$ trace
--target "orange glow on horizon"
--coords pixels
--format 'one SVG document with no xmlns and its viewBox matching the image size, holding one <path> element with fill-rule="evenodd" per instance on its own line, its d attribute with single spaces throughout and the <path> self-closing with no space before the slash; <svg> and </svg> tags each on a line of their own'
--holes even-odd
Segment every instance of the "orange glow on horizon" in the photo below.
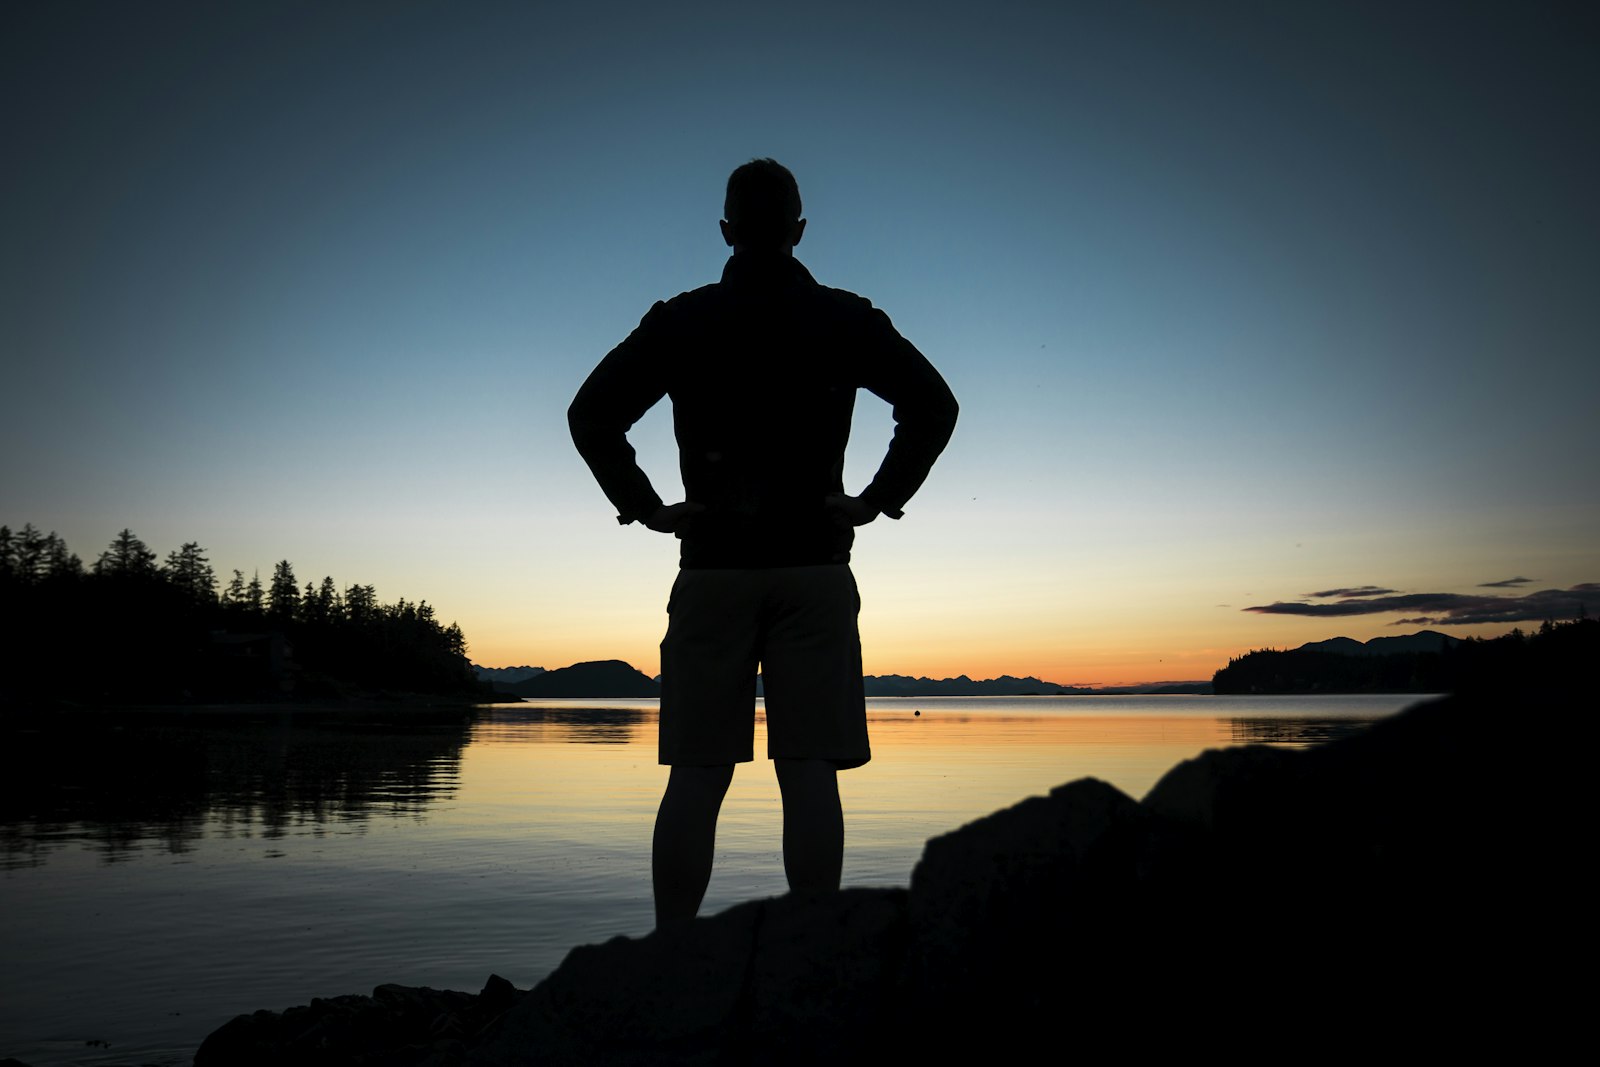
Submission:
<svg viewBox="0 0 1600 1067">
<path fill-rule="evenodd" d="M 1206 682 L 1232 659 L 1258 649 L 1292 649 L 1307 643 L 1344 635 L 1361 641 L 1430 628 L 1423 626 L 1396 628 L 1370 619 L 1365 625 L 1340 625 L 1341 620 L 1287 618 L 1262 621 L 1246 616 L 1247 630 L 1273 632 L 1258 638 L 1231 633 L 1226 643 L 1213 639 L 1204 643 L 1157 645 L 1151 633 L 1127 632 L 1108 634 L 1096 645 L 1063 643 L 1056 648 L 975 647 L 963 652 L 947 647 L 925 647 L 916 642 L 877 642 L 864 635 L 864 671 L 869 675 L 897 675 L 938 679 L 966 676 L 977 681 L 1007 675 L 1067 686 L 1099 688 L 1142 685 L 1160 682 Z M 590 660 L 621 659 L 652 678 L 659 673 L 659 651 L 656 642 L 596 640 L 587 636 L 577 641 L 550 640 L 546 634 L 541 653 L 527 651 L 535 642 L 471 642 L 468 655 L 474 663 L 490 667 L 529 665 L 555 669 Z M 1508 624 L 1441 628 L 1456 638 L 1492 638 L 1510 631 Z"/>
</svg>

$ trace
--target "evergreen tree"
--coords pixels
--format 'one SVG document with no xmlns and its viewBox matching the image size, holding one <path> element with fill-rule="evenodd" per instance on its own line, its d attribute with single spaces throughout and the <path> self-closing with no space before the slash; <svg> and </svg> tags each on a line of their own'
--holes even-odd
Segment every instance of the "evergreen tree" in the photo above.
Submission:
<svg viewBox="0 0 1600 1067">
<path fill-rule="evenodd" d="M 336 621 L 343 619 L 343 601 L 331 576 L 325 576 L 318 591 L 317 595 L 319 610 L 325 619 Z"/>
<path fill-rule="evenodd" d="M 156 555 L 126 527 L 116 537 L 94 565 L 94 573 L 98 575 L 122 577 L 152 577 L 156 575 Z"/>
<path fill-rule="evenodd" d="M 245 608 L 251 613 L 258 616 L 264 613 L 265 603 L 263 587 L 259 577 L 259 572 L 255 571 L 245 590 L 244 601 Z"/>
<path fill-rule="evenodd" d="M 48 545 L 48 539 L 29 522 L 13 538 L 11 571 L 14 577 L 26 584 L 34 584 L 46 573 Z M 55 537 L 52 531 L 50 539 Z"/>
<path fill-rule="evenodd" d="M 6 568 L 8 575 L 22 585 L 32 584 L 31 566 L 28 558 L 36 552 L 30 549 L 29 544 L 37 534 L 35 529 L 30 522 L 20 530 L 13 533 L 7 529 L 6 556 Z"/>
<path fill-rule="evenodd" d="M 444 631 L 447 652 L 452 656 L 466 659 L 467 645 L 463 632 L 457 623 L 452 622 Z"/>
<path fill-rule="evenodd" d="M 46 577 L 55 580 L 74 579 L 82 577 L 84 572 L 82 560 L 75 554 L 69 552 L 65 542 L 52 531 L 47 540 L 48 544 L 46 552 Z"/>
<path fill-rule="evenodd" d="M 299 591 L 290 561 L 282 560 L 275 567 L 267 595 L 268 599 L 268 613 L 277 621 L 286 621 L 294 619 L 298 615 L 299 599 Z"/>
<path fill-rule="evenodd" d="M 377 606 L 375 588 L 370 585 L 364 586 L 356 584 L 347 588 L 344 596 L 346 616 L 350 622 L 360 625 L 370 621 L 377 615 Z"/>
<path fill-rule="evenodd" d="M 316 585 L 309 580 L 301 593 L 299 616 L 301 621 L 314 624 L 325 621 L 323 616 L 319 613 L 316 595 Z"/>
<path fill-rule="evenodd" d="M 223 604 L 230 607 L 244 607 L 247 599 L 245 584 L 240 570 L 233 569 L 233 576 L 223 593 L 221 599 Z"/>
<path fill-rule="evenodd" d="M 308 581 L 304 587 L 301 603 L 301 617 L 303 621 L 315 624 L 328 624 L 340 621 L 340 601 L 336 587 L 331 576 L 323 579 L 320 586 Z"/>
<path fill-rule="evenodd" d="M 216 576 L 201 548 L 196 542 L 182 544 L 180 549 L 170 552 L 162 569 L 167 580 L 189 600 L 198 604 L 210 604 L 216 601 Z"/>
</svg>

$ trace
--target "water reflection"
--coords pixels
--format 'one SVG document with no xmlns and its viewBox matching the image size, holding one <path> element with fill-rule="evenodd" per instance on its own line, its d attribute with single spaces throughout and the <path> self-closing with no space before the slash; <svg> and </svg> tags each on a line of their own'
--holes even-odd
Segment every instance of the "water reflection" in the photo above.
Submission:
<svg viewBox="0 0 1600 1067">
<path fill-rule="evenodd" d="M 639 729 L 658 718 L 658 712 L 652 708 L 584 707 L 516 707 L 496 706 L 482 712 L 472 731 L 472 741 L 540 743 L 625 744 L 633 740 Z"/>
<path fill-rule="evenodd" d="M 487 760 L 498 750 L 533 755 L 529 746 L 644 746 L 643 758 L 652 763 L 658 709 L 653 701 L 633 706 L 518 705 L 481 709 L 403 709 L 382 714 L 310 709 L 172 713 L 70 713 L 0 721 L 0 870 L 35 866 L 68 845 L 80 845 L 110 865 L 148 850 L 179 856 L 194 850 L 204 838 L 281 840 L 289 835 L 361 834 L 373 818 L 420 818 L 437 801 L 458 798 L 464 752 L 470 744 Z M 1356 732 L 1375 718 L 1364 707 L 1313 715 L 1025 714 L 1022 705 L 997 703 L 991 712 L 948 701 L 912 715 L 901 708 L 873 712 L 874 747 L 883 758 L 851 779 L 858 806 L 894 807 L 874 794 L 875 786 L 910 774 L 962 783 L 945 798 L 968 806 L 950 814 L 939 801 L 923 805 L 945 820 L 974 817 L 1016 798 L 1022 750 L 1039 767 L 1033 792 L 1085 774 L 1099 775 L 1137 796 L 1175 762 L 1217 744 L 1315 745 Z M 589 771 L 588 763 L 561 758 L 540 767 L 544 786 Z M 522 797 L 509 810 L 547 812 L 555 801 L 542 793 L 537 803 Z M 981 785 L 988 775 L 1004 785 L 990 796 Z M 594 789 L 566 789 L 592 806 Z"/>
<path fill-rule="evenodd" d="M 461 754 L 469 736 L 470 710 L 451 708 L 381 714 L 305 710 L 213 713 L 59 713 L 0 726 L 0 869 L 34 866 L 68 843 L 83 843 L 111 864 L 152 846 L 175 855 L 189 851 L 204 835 L 279 838 L 297 827 L 340 823 L 360 825 L 374 815 L 413 816 L 456 791 Z"/>
<path fill-rule="evenodd" d="M 1354 717 L 1322 718 L 1263 717 L 1259 718 L 1232 718 L 1225 720 L 1231 736 L 1230 744 L 1256 744 L 1260 743 L 1297 746 L 1309 746 L 1339 739 L 1364 730 L 1375 719 Z"/>
</svg>

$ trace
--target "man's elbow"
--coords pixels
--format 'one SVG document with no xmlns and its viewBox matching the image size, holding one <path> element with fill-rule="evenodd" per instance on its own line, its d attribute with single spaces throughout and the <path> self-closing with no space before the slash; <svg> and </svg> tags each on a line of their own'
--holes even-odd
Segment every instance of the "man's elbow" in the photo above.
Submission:
<svg viewBox="0 0 1600 1067">
<path fill-rule="evenodd" d="M 605 436 L 606 430 L 602 420 L 597 420 L 583 403 L 581 396 L 568 407 L 567 419 L 570 436 L 579 451 L 585 454 L 600 439 Z"/>
<path fill-rule="evenodd" d="M 959 405 L 952 393 L 946 391 L 938 409 L 937 420 L 939 425 L 943 428 L 946 440 L 953 431 L 959 415 Z"/>
</svg>

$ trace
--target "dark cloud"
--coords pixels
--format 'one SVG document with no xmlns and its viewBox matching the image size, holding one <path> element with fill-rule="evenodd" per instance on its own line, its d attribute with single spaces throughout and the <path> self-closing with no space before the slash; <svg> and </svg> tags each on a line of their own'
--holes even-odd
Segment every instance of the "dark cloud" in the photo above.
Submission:
<svg viewBox="0 0 1600 1067">
<path fill-rule="evenodd" d="M 1390 624 L 1394 626 L 1415 625 L 1430 625 L 1435 624 L 1440 621 L 1432 617 L 1424 616 L 1410 618 L 1403 618 L 1395 621 Z"/>
<path fill-rule="evenodd" d="M 1521 597 L 1500 598 L 1486 597 L 1477 609 L 1454 613 L 1446 621 L 1461 625 L 1483 623 L 1497 623 L 1571 619 L 1590 613 L 1588 609 L 1591 605 L 1600 612 L 1600 583 L 1583 583 L 1566 590 L 1551 589 L 1530 593 Z"/>
<path fill-rule="evenodd" d="M 1305 594 L 1306 598 L 1313 599 L 1361 597 L 1396 593 L 1396 590 L 1378 587 L 1366 586 L 1322 591 Z"/>
<path fill-rule="evenodd" d="M 1478 588 L 1507 588 L 1530 584 L 1536 580 L 1519 576 L 1513 578 L 1500 581 L 1480 583 Z"/>
<path fill-rule="evenodd" d="M 1248 607 L 1242 610 L 1259 613 L 1327 617 L 1351 616 L 1401 611 L 1429 611 L 1444 614 L 1486 600 L 1494 600 L 1499 598 L 1443 593 L 1423 593 L 1380 596 L 1363 599 L 1347 599 L 1332 603 L 1314 604 L 1299 602 L 1278 602 L 1268 605 Z"/>
<path fill-rule="evenodd" d="M 1426 613 L 1425 617 L 1414 616 L 1401 622 L 1462 625 L 1572 619 L 1582 614 L 1600 614 L 1600 583 L 1583 583 L 1566 590 L 1552 589 L 1534 592 L 1521 596 L 1498 596 L 1478 594 L 1426 593 L 1369 596 L 1362 598 L 1349 598 L 1330 603 L 1278 602 L 1242 609 L 1253 613 L 1323 617 L 1339 617 L 1399 612 Z"/>
</svg>

